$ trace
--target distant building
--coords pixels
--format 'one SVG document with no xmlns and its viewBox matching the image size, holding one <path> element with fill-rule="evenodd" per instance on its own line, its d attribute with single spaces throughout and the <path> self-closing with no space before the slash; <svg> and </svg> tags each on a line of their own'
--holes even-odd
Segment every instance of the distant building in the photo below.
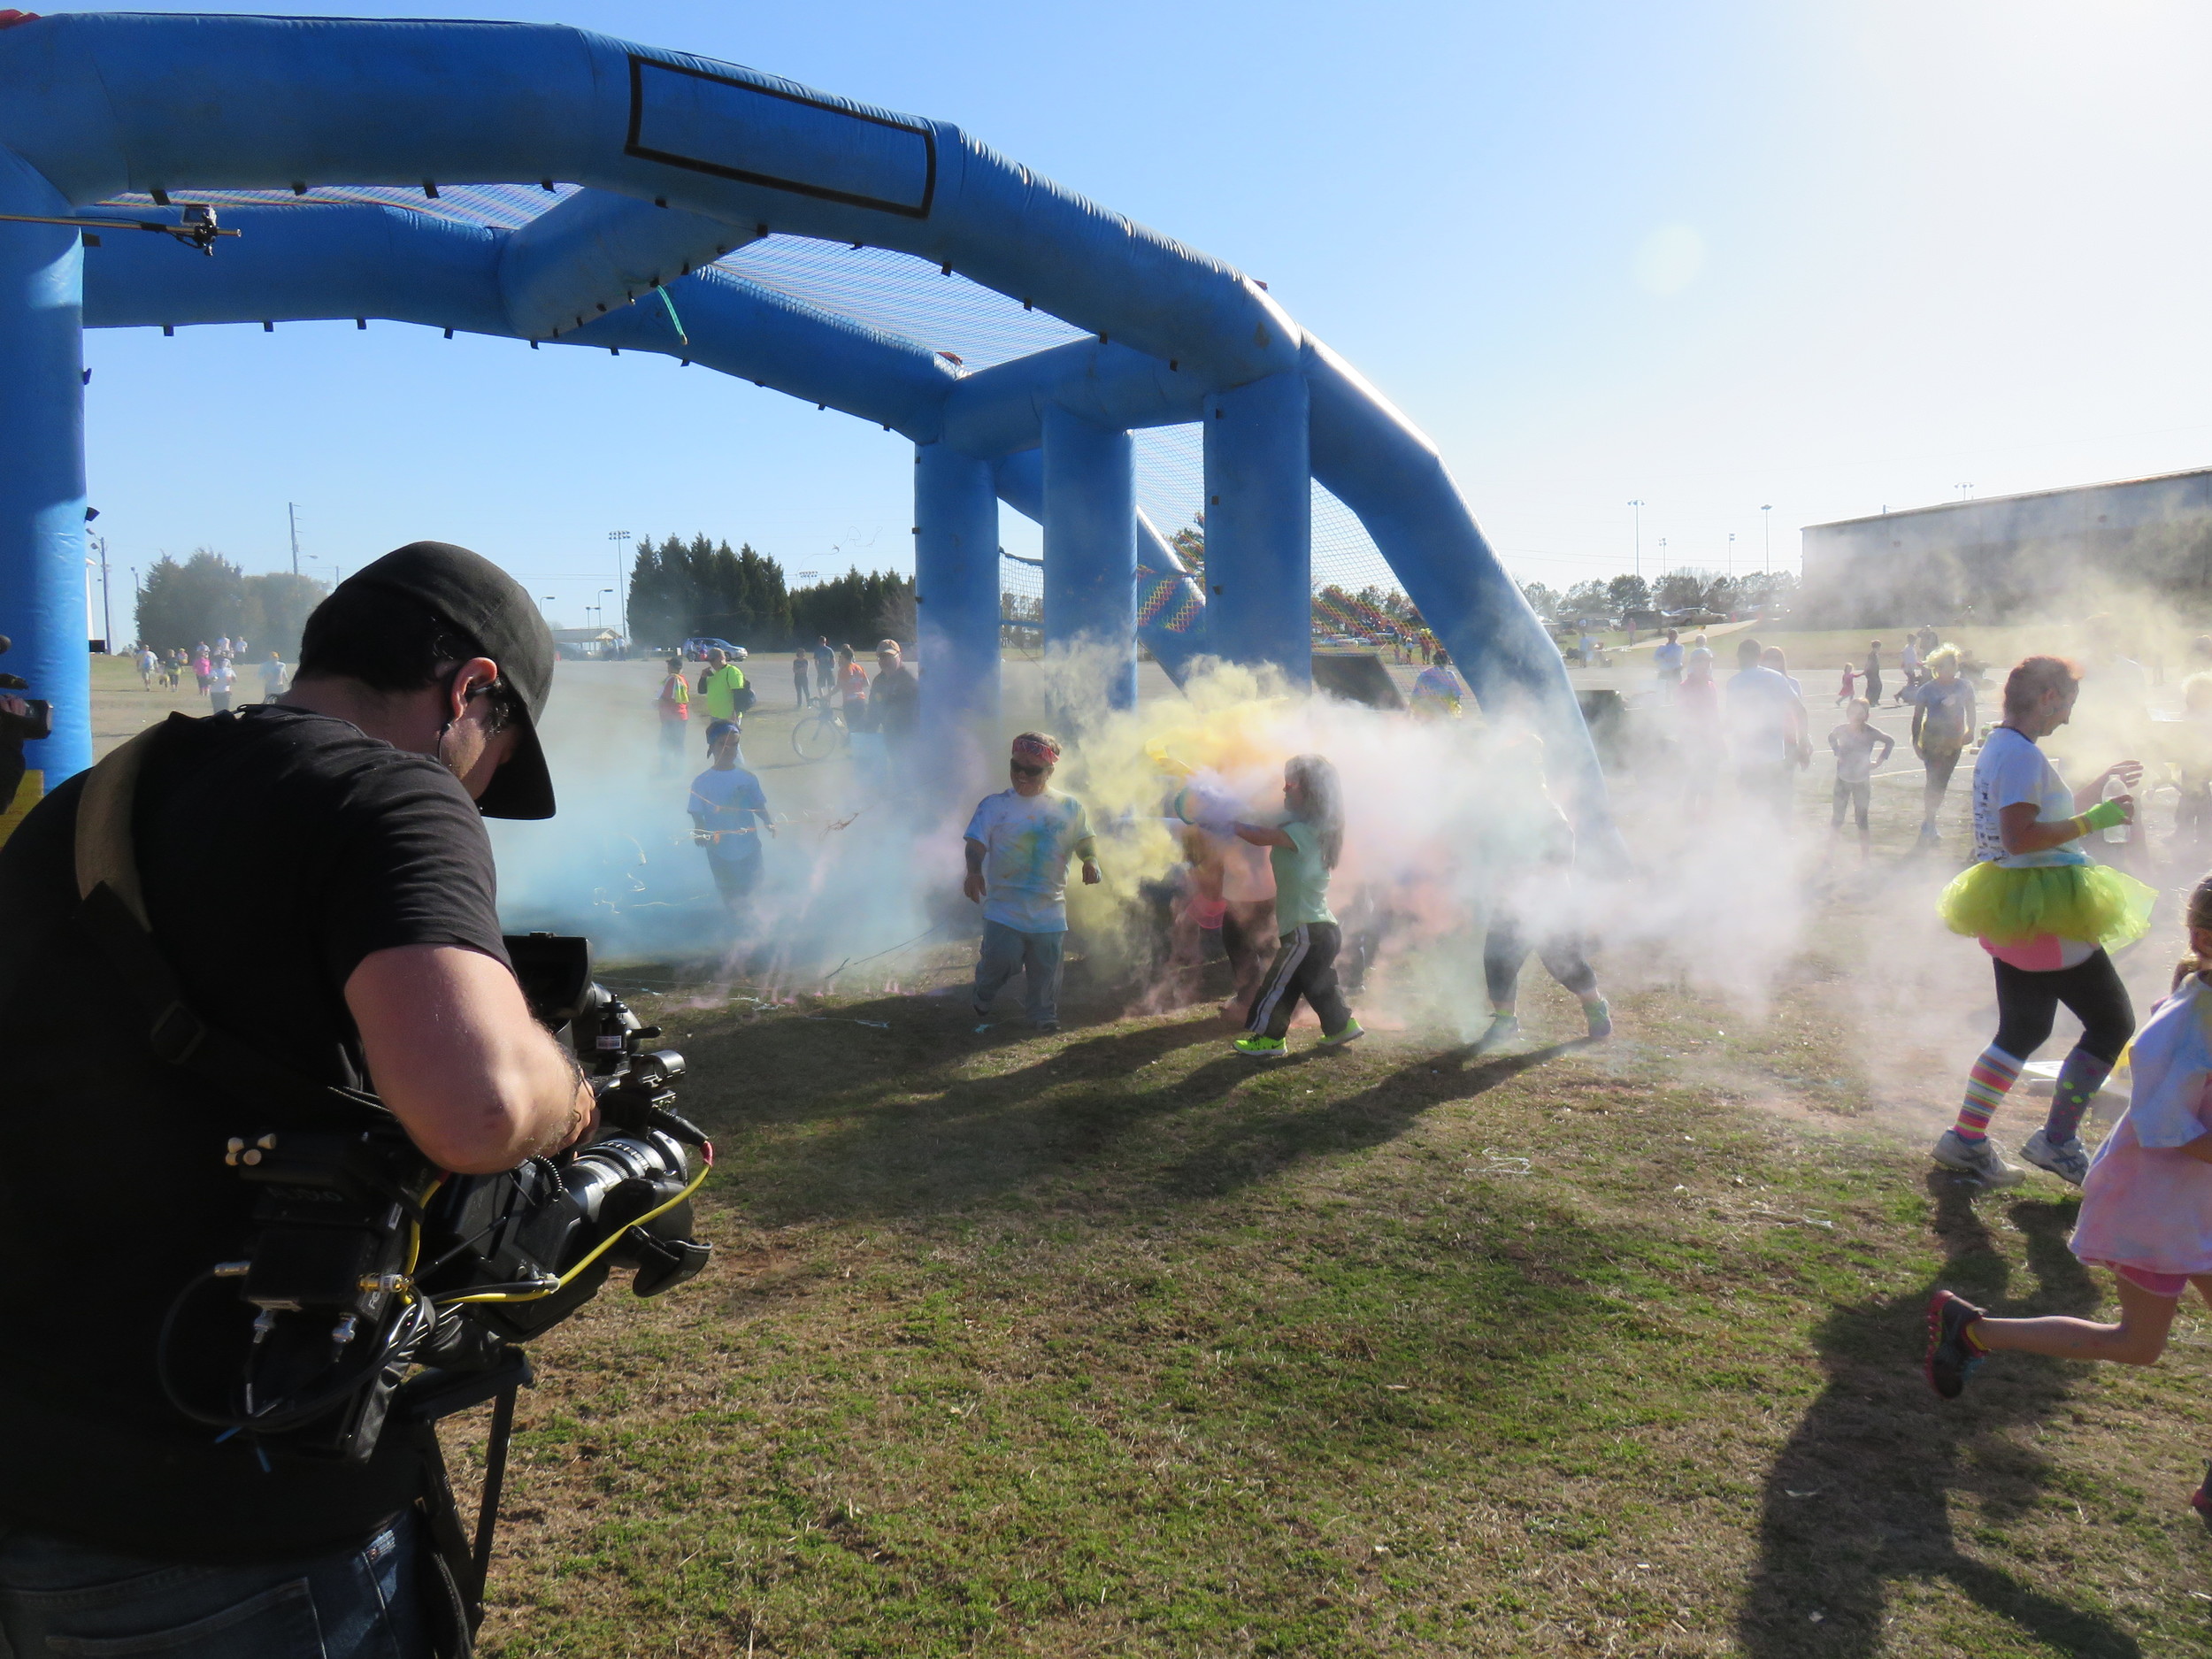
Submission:
<svg viewBox="0 0 2212 1659">
<path fill-rule="evenodd" d="M 549 631 L 558 656 L 572 659 L 589 659 L 620 656 L 623 641 L 620 635 L 611 628 L 554 628 Z"/>
<path fill-rule="evenodd" d="M 2101 590 L 2131 588 L 2212 600 L 2212 468 L 2135 480 L 1974 500 L 1804 527 L 1800 614 L 1812 626 L 1887 626 L 1962 619 L 1994 620 L 2048 610 L 2070 611 Z"/>
</svg>

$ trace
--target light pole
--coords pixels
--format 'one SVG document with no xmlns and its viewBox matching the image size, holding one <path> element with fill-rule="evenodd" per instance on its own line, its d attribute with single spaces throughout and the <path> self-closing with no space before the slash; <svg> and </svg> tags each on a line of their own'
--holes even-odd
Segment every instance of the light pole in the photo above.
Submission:
<svg viewBox="0 0 2212 1659">
<path fill-rule="evenodd" d="M 1761 509 L 1764 528 L 1764 546 L 1763 553 L 1763 574 L 1770 574 L 1771 530 L 1771 503 L 1764 503 Z"/>
<path fill-rule="evenodd" d="M 626 529 L 608 532 L 608 538 L 614 545 L 616 561 L 617 589 L 606 590 L 617 592 L 621 595 L 619 607 L 622 622 L 621 633 L 627 638 L 626 613 L 626 585 L 624 569 L 627 549 L 626 544 L 632 540 L 632 533 Z"/>
<path fill-rule="evenodd" d="M 1633 513 L 1633 522 L 1635 574 L 1640 580 L 1640 509 L 1644 503 L 1640 499 L 1629 501 Z"/>
<path fill-rule="evenodd" d="M 1728 533 L 1727 565 L 1729 579 L 1732 581 L 1733 544 L 1737 539 L 1736 533 Z"/>
<path fill-rule="evenodd" d="M 88 535 L 87 541 L 97 547 L 102 594 L 103 622 L 103 639 L 107 654 L 113 655 L 113 645 L 107 538 L 104 535 Z"/>
<path fill-rule="evenodd" d="M 297 504 L 288 503 L 288 519 L 289 526 L 292 572 L 296 578 L 300 573 L 300 551 L 296 517 Z"/>
<path fill-rule="evenodd" d="M 599 590 L 599 596 L 602 602 L 598 608 L 600 612 L 600 626 L 603 630 L 605 608 L 603 603 L 604 597 L 617 595 L 618 589 L 610 588 Z"/>
</svg>

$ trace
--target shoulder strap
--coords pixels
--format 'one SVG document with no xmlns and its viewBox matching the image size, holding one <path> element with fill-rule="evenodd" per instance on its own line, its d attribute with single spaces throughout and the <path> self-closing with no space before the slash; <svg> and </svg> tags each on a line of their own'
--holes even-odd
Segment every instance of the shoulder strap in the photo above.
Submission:
<svg viewBox="0 0 2212 1659">
<path fill-rule="evenodd" d="M 137 786 L 147 758 L 187 717 L 175 716 L 142 733 L 93 767 L 80 799 L 74 843 L 75 872 L 81 900 L 77 920 L 97 944 L 147 1024 L 143 1028 L 155 1056 L 165 1063 L 221 1084 L 227 1093 L 296 1106 L 301 1104 L 383 1113 L 382 1104 L 373 1094 L 323 1084 L 299 1076 L 238 1039 L 203 1020 L 188 1003 L 173 970 L 151 935 L 135 858 L 133 826 Z"/>
</svg>

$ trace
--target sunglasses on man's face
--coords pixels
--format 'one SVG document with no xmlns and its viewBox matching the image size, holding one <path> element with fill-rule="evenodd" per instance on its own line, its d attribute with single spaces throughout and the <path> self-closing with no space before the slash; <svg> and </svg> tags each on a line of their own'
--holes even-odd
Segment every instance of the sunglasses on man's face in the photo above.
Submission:
<svg viewBox="0 0 2212 1659">
<path fill-rule="evenodd" d="M 1013 761 L 1010 764 L 1011 772 L 1017 774 L 1027 777 L 1041 775 L 1047 769 L 1043 764 Z"/>
</svg>

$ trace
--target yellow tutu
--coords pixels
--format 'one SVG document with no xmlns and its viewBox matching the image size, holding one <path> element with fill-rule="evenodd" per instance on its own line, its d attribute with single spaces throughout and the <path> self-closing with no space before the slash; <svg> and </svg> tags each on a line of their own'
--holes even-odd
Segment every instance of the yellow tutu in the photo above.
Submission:
<svg viewBox="0 0 2212 1659">
<path fill-rule="evenodd" d="M 1969 867 L 1945 887 L 1938 902 L 1939 916 L 1951 931 L 2009 948 L 2048 933 L 2116 949 L 2140 939 L 2148 930 L 2156 891 L 2138 879 L 2109 866 L 2087 864 L 2015 868 L 1983 861 Z"/>
</svg>

